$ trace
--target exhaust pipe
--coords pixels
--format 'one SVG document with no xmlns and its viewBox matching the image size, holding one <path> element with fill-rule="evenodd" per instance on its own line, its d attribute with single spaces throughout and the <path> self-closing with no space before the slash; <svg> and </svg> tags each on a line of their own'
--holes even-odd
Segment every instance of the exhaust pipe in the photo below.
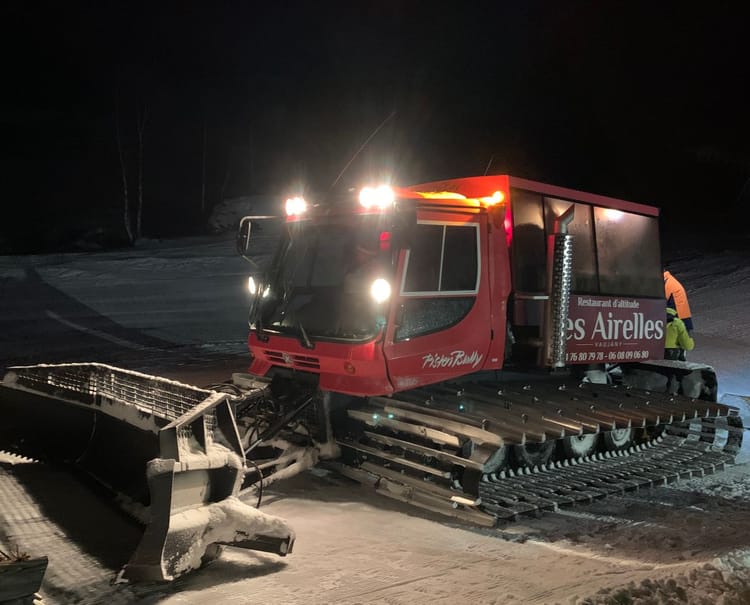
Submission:
<svg viewBox="0 0 750 605">
<path fill-rule="evenodd" d="M 567 322 L 568 318 L 573 268 L 573 236 L 568 233 L 568 227 L 574 217 L 575 205 L 571 204 L 569 208 L 555 219 L 554 228 L 554 233 L 550 238 L 548 269 L 549 280 L 548 285 L 549 300 L 545 334 L 545 355 L 547 364 L 553 368 L 561 368 L 566 366 Z"/>
</svg>

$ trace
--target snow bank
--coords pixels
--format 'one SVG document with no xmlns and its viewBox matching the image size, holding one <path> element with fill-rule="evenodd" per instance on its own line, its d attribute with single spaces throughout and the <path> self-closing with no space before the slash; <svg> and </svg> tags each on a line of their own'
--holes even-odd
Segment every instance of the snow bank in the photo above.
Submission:
<svg viewBox="0 0 750 605">
<path fill-rule="evenodd" d="M 741 605 L 750 603 L 750 572 L 746 569 L 740 569 L 729 572 L 723 571 L 711 564 L 705 564 L 701 567 L 693 569 L 686 573 L 663 579 L 646 579 L 637 584 L 633 581 L 624 587 L 602 589 L 595 595 L 580 601 L 580 605 L 613 605 L 617 604 L 648 605 L 673 604 L 718 605 Z"/>
</svg>

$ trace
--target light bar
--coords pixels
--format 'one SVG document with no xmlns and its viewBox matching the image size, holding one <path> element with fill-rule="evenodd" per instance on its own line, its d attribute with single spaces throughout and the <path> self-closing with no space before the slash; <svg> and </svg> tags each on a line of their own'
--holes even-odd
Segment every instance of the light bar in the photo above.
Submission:
<svg viewBox="0 0 750 605">
<path fill-rule="evenodd" d="M 464 195 L 459 193 L 448 191 L 432 191 L 428 192 L 417 192 L 420 196 L 426 199 L 468 199 Z"/>
<path fill-rule="evenodd" d="M 360 191 L 359 198 L 360 203 L 366 210 L 374 207 L 379 209 L 384 210 L 393 205 L 395 198 L 393 190 L 388 185 L 382 185 L 375 188 L 369 187 L 365 187 Z"/>
<path fill-rule="evenodd" d="M 505 197 L 504 193 L 500 190 L 496 191 L 490 196 L 480 198 L 481 202 L 488 206 L 495 205 L 504 201 Z"/>
</svg>

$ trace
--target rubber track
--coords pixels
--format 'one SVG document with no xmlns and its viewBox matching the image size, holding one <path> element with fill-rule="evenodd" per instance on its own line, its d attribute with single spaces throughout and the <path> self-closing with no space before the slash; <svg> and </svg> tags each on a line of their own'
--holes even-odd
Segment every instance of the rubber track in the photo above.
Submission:
<svg viewBox="0 0 750 605">
<path fill-rule="evenodd" d="M 549 468 L 485 475 L 479 485 L 479 508 L 494 515 L 501 520 L 516 520 L 520 515 L 538 514 L 578 503 L 587 503 L 611 494 L 618 494 L 665 485 L 678 480 L 708 475 L 721 471 L 734 462 L 734 451 L 716 450 L 713 445 L 699 440 L 668 434 L 653 441 L 624 451 L 597 455 L 593 458 L 555 464 Z"/>
<path fill-rule="evenodd" d="M 374 478 L 369 480 L 380 492 L 420 506 L 422 495 L 432 503 L 427 507 L 460 518 L 460 509 L 465 509 L 467 521 L 483 513 L 496 521 L 512 521 L 523 515 L 536 515 L 581 503 L 588 503 L 611 494 L 619 494 L 666 485 L 675 481 L 713 474 L 733 464 L 742 442 L 743 430 L 741 421 L 732 408 L 719 406 L 725 415 L 697 417 L 667 425 L 663 434 L 655 439 L 621 451 L 611 451 L 584 458 L 561 461 L 535 468 L 521 468 L 482 475 L 478 485 L 478 497 L 470 504 L 457 504 L 455 496 L 471 502 L 472 496 L 454 488 L 430 484 L 431 488 L 415 478 L 394 471 L 389 464 L 417 466 L 398 457 L 350 442 L 340 441 L 340 446 L 369 453 L 364 469 L 352 469 L 355 479 L 362 480 L 364 474 Z M 409 492 L 399 493 L 399 489 L 382 487 L 395 484 L 402 484 Z M 430 411 L 423 408 L 421 416 L 430 415 Z M 382 458 L 385 466 L 376 459 Z"/>
</svg>

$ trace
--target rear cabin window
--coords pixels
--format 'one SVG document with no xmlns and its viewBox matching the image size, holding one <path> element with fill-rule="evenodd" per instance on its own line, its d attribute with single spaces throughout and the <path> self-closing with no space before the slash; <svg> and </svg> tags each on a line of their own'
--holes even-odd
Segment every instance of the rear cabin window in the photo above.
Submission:
<svg viewBox="0 0 750 605">
<path fill-rule="evenodd" d="M 396 340 L 403 340 L 437 331 L 458 323 L 468 312 L 474 303 L 479 283 L 479 239 L 478 224 L 419 223 L 417 227 L 412 246 L 408 253 L 401 291 L 403 299 L 399 324 L 395 336 Z"/>
<path fill-rule="evenodd" d="M 512 217 L 513 221 L 512 258 L 512 273 L 514 289 L 519 292 L 529 293 L 542 292 L 546 291 L 546 237 L 544 227 L 542 197 L 536 194 L 520 190 L 513 190 L 512 195 Z"/>
<path fill-rule="evenodd" d="M 601 291 L 607 293 L 652 296 L 663 296 L 664 290 L 660 258 L 659 237 L 657 219 L 616 210 L 594 207 L 594 213 L 596 240 L 596 247 L 598 251 L 599 277 Z"/>
<path fill-rule="evenodd" d="M 572 205 L 576 210 L 567 231 L 573 236 L 573 268 L 572 291 L 584 294 L 621 295 L 658 297 L 663 295 L 658 226 L 658 218 L 554 198 L 523 190 L 512 190 L 513 241 L 511 250 L 514 288 L 519 293 L 545 293 L 547 288 L 547 238 L 554 233 L 554 220 Z"/>
</svg>

